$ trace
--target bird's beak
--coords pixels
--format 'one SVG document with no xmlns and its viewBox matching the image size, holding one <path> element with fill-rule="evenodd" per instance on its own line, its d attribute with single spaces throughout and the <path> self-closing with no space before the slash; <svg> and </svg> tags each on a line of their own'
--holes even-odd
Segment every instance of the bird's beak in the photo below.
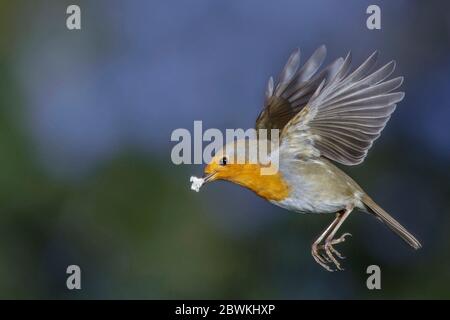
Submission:
<svg viewBox="0 0 450 320">
<path fill-rule="evenodd" d="M 216 172 L 212 172 L 203 176 L 204 182 L 205 183 L 216 180 L 214 179 L 216 174 Z"/>
</svg>

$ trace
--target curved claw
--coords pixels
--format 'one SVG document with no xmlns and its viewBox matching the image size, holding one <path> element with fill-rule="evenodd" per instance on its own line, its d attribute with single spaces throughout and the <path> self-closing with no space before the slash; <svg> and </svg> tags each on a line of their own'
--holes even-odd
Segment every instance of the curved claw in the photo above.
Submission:
<svg viewBox="0 0 450 320">
<path fill-rule="evenodd" d="M 343 260 L 344 258 L 345 260 L 345 256 L 344 256 L 337 250 L 331 245 L 330 244 L 330 249 L 332 252 L 333 253 L 339 258 Z"/>
<path fill-rule="evenodd" d="M 342 239 L 342 241 L 345 241 L 345 237 L 348 236 L 352 237 L 352 234 L 350 233 L 345 233 L 338 239 Z"/>
<path fill-rule="evenodd" d="M 332 246 L 330 242 L 326 242 L 325 245 L 325 251 L 328 256 L 332 261 L 338 270 L 342 270 L 342 269 L 339 262 L 338 261 L 333 255 L 332 250 L 334 250 L 334 248 L 332 248 Z"/>
<path fill-rule="evenodd" d="M 328 271 L 332 272 L 337 270 L 332 270 L 328 264 L 332 264 L 339 270 L 344 270 L 339 262 L 336 257 L 340 259 L 345 259 L 345 257 L 336 249 L 332 246 L 344 242 L 347 236 L 353 236 L 349 233 L 344 233 L 342 236 L 336 239 L 332 239 L 326 240 L 324 244 L 320 245 L 314 244 L 311 251 L 312 255 L 316 262 Z"/>
<path fill-rule="evenodd" d="M 329 272 L 333 272 L 335 270 L 333 270 L 326 264 L 328 263 L 320 253 L 317 245 L 313 245 L 311 251 L 312 256 L 316 262 Z"/>
</svg>

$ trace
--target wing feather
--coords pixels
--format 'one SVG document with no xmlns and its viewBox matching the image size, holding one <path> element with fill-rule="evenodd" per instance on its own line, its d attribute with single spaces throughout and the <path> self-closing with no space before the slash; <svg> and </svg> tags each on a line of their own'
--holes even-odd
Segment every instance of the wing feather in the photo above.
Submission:
<svg viewBox="0 0 450 320">
<path fill-rule="evenodd" d="M 321 46 L 315 51 L 302 67 L 300 67 L 300 58 L 301 54 L 299 49 L 295 50 L 289 57 L 287 62 L 279 76 L 275 85 L 272 77 L 269 79 L 266 90 L 264 108 L 256 120 L 256 129 L 283 129 L 286 124 L 304 107 L 324 79 L 330 78 L 338 72 L 344 60 L 341 57 L 320 72 L 318 71 L 324 60 L 326 55 L 326 46 Z"/>
<path fill-rule="evenodd" d="M 404 97 L 404 92 L 393 92 L 400 87 L 403 81 L 402 77 L 386 80 L 391 75 L 395 68 L 395 62 L 392 61 L 372 73 L 379 53 L 375 52 L 354 71 L 350 73 L 351 56 L 350 52 L 337 66 L 321 83 L 310 97 L 304 108 L 289 121 L 284 128 L 281 135 L 281 144 L 300 157 L 313 157 L 319 155 L 346 165 L 354 165 L 362 163 L 373 143 L 380 135 L 396 106 Z"/>
</svg>

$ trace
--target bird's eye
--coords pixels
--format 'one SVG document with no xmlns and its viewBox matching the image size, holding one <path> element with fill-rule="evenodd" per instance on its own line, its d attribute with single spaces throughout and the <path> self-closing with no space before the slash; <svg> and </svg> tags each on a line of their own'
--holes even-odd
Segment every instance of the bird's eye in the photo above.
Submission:
<svg viewBox="0 0 450 320">
<path fill-rule="evenodd" d="M 227 165 L 227 157 L 224 156 L 220 161 L 219 163 L 222 167 L 223 166 Z"/>
</svg>

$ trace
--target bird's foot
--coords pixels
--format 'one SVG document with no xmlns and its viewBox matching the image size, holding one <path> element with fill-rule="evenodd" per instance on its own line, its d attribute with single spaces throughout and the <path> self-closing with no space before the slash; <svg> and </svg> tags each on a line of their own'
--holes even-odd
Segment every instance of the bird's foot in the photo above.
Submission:
<svg viewBox="0 0 450 320">
<path fill-rule="evenodd" d="M 349 233 L 345 233 L 340 237 L 336 239 L 327 239 L 323 245 L 313 244 L 312 249 L 312 255 L 316 262 L 327 270 L 331 272 L 335 271 L 328 264 L 332 263 L 338 270 L 345 270 L 341 266 L 339 262 L 336 258 L 337 257 L 340 259 L 345 259 L 345 257 L 337 250 L 332 246 L 344 242 L 346 237 L 352 235 Z"/>
<path fill-rule="evenodd" d="M 320 250 L 322 246 L 320 246 L 315 243 L 315 244 L 312 245 L 312 249 L 311 252 L 312 256 L 316 262 L 328 271 L 331 272 L 335 271 L 331 269 L 327 264 L 330 262 L 328 257 L 327 256 L 322 254 Z"/>
</svg>

